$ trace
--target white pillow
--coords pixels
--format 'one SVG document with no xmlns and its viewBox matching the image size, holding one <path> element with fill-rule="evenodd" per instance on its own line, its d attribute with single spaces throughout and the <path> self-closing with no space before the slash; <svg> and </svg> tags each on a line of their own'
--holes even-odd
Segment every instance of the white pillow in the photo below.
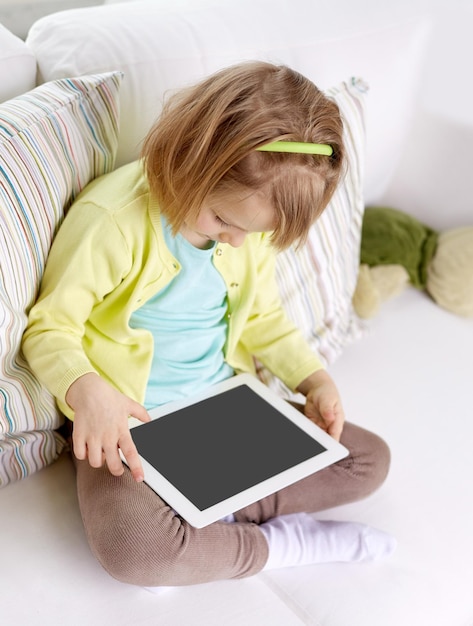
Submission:
<svg viewBox="0 0 473 626">
<path fill-rule="evenodd" d="M 6 28 L 0 24 L 0 102 L 14 97 L 29 90 L 33 89 L 36 83 L 36 60 L 33 52 L 28 48 L 24 42 L 14 35 Z"/>
<path fill-rule="evenodd" d="M 50 82 L 0 105 L 0 391 L 0 486 L 28 475 L 53 461 L 61 450 L 64 442 L 56 432 L 63 419 L 56 408 L 54 400 L 35 378 L 20 351 L 21 340 L 26 324 L 27 314 L 36 297 L 50 244 L 67 208 L 82 188 L 92 179 L 113 169 L 117 145 L 118 128 L 120 72 Z"/>
</svg>

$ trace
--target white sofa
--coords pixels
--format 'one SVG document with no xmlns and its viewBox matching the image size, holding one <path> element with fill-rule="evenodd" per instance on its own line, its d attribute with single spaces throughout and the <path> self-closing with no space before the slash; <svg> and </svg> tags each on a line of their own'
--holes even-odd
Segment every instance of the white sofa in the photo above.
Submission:
<svg viewBox="0 0 473 626">
<path fill-rule="evenodd" d="M 2 591 L 1 622 L 18 626 L 51 624 L 201 626 L 270 624 L 274 626 L 471 626 L 473 622 L 473 496 L 470 482 L 473 475 L 472 377 L 473 321 L 443 311 L 424 293 L 411 288 L 385 305 L 371 323 L 360 324 L 349 307 L 345 310 L 357 332 L 347 332 L 335 352 L 327 354 L 328 367 L 341 390 L 348 419 L 381 434 L 392 448 L 392 469 L 385 485 L 367 500 L 320 514 L 319 518 L 360 521 L 383 529 L 397 537 L 397 551 L 387 560 L 373 564 L 335 564 L 278 570 L 241 580 L 162 590 L 158 593 L 120 583 L 107 576 L 88 550 L 76 501 L 73 467 L 66 452 L 53 454 L 44 468 L 0 488 Z M 360 76 L 371 86 L 366 98 L 367 149 L 362 202 L 402 208 L 439 231 L 473 223 L 470 187 L 473 158 L 473 90 L 467 68 L 473 53 L 473 12 L 467 1 L 429 3 L 364 0 L 159 0 L 75 9 L 47 16 L 32 26 L 25 43 L 0 27 L 0 103 L 52 79 L 118 70 L 124 73 L 120 94 L 121 115 L 117 165 L 135 157 L 144 132 L 158 111 L 162 94 L 222 66 L 244 58 L 266 58 L 294 65 L 327 90 L 352 76 Z"/>
</svg>

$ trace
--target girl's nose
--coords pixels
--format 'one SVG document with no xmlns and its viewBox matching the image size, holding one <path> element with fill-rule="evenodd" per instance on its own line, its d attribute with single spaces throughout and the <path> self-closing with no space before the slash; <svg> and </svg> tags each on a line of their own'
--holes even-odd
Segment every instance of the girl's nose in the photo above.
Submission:
<svg viewBox="0 0 473 626">
<path fill-rule="evenodd" d="M 222 233 L 219 238 L 221 243 L 227 243 L 236 248 L 241 246 L 244 242 L 246 236 L 246 232 L 239 230 L 234 230 L 236 231 Z"/>
</svg>

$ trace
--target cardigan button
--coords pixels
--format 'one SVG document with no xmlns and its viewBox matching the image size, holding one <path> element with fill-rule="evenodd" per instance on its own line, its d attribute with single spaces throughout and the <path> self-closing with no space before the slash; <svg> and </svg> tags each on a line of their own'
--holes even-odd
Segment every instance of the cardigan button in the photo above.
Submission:
<svg viewBox="0 0 473 626">
<path fill-rule="evenodd" d="M 235 282 L 232 282 L 230 285 L 230 287 L 235 288 L 239 286 L 239 283 Z"/>
<path fill-rule="evenodd" d="M 221 256 L 223 253 L 221 248 L 217 248 L 215 252 L 215 253 L 217 256 Z"/>
</svg>

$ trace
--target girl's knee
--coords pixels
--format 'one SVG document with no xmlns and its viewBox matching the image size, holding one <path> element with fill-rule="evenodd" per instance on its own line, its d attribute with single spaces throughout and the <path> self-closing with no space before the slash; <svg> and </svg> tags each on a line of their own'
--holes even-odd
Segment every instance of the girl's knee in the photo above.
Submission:
<svg viewBox="0 0 473 626">
<path fill-rule="evenodd" d="M 369 495 L 379 488 L 383 484 L 387 477 L 391 462 L 391 453 L 388 445 L 381 437 L 374 433 L 364 430 L 362 436 L 362 440 L 353 449 L 358 472 L 362 474 L 365 487 L 365 496 Z"/>
<path fill-rule="evenodd" d="M 387 443 L 380 437 L 372 433 L 374 440 L 372 446 L 372 455 L 373 479 L 374 485 L 373 490 L 383 484 L 386 479 L 389 472 L 391 461 L 391 452 Z"/>
<path fill-rule="evenodd" d="M 108 574 L 121 582 L 143 586 L 162 586 L 176 584 L 176 570 L 184 557 L 186 541 L 185 524 L 171 510 L 168 521 L 162 519 L 160 524 L 147 524 L 139 520 L 129 519 L 127 524 L 121 524 L 113 521 L 106 527 L 102 526 L 88 533 L 88 539 L 91 550 L 98 561 Z"/>
<path fill-rule="evenodd" d="M 341 440 L 350 452 L 349 457 L 342 461 L 341 465 L 358 486 L 359 497 L 365 497 L 369 495 L 381 486 L 387 477 L 390 468 L 391 456 L 390 450 L 386 442 L 379 436 L 372 432 L 351 424 L 346 424 Z"/>
<path fill-rule="evenodd" d="M 165 584 L 162 579 L 170 570 L 175 557 L 180 551 L 185 553 L 186 541 L 185 525 L 172 509 L 144 484 L 135 483 L 127 469 L 122 477 L 114 477 L 105 468 L 93 470 L 83 461 L 78 470 L 78 493 L 81 512 L 90 549 L 99 562 L 111 576 L 123 582 L 139 585 L 156 585 Z"/>
</svg>

